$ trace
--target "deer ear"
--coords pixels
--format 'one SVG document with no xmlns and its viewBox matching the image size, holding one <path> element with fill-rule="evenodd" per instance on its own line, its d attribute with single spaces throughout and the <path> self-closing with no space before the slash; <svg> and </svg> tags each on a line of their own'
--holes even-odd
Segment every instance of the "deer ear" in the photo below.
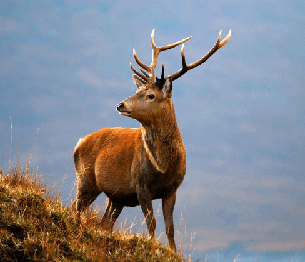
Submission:
<svg viewBox="0 0 305 262">
<path fill-rule="evenodd" d="M 172 82 L 171 78 L 166 78 L 166 80 L 162 88 L 163 96 L 165 98 L 171 98 L 172 94 Z"/>
<path fill-rule="evenodd" d="M 138 89 L 142 86 L 145 85 L 145 82 L 136 75 L 133 75 L 132 78 L 134 82 L 134 83 Z"/>
</svg>

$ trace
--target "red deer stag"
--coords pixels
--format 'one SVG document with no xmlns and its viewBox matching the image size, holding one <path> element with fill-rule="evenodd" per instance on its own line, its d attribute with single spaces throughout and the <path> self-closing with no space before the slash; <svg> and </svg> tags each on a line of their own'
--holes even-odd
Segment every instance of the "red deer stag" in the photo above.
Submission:
<svg viewBox="0 0 305 262">
<path fill-rule="evenodd" d="M 137 89 L 135 94 L 118 104 L 117 109 L 121 115 L 130 117 L 140 122 L 140 128 L 103 128 L 79 140 L 74 153 L 74 157 L 77 180 L 77 194 L 75 204 L 78 219 L 80 219 L 80 213 L 95 200 L 100 193 L 104 192 L 108 199 L 108 204 L 101 221 L 102 228 L 111 231 L 124 206 L 132 207 L 140 205 L 146 219 L 147 227 L 151 237 L 155 236 L 156 222 L 153 211 L 152 200 L 157 199 L 162 199 L 162 207 L 168 241 L 171 248 L 175 250 L 173 211 L 176 199 L 176 192 L 183 180 L 186 172 L 186 150 L 176 121 L 174 107 L 172 100 L 172 82 L 190 70 L 202 64 L 214 53 L 228 42 L 231 35 L 231 30 L 225 39 L 221 41 L 221 30 L 215 46 L 204 56 L 194 63 L 186 64 L 184 52 L 184 43 L 192 37 L 186 38 L 178 42 L 160 47 L 154 43 L 154 29 L 151 36 L 152 52 L 152 61 L 150 66 L 146 65 L 139 60 L 134 49 L 134 57 L 137 63 L 141 68 L 139 73 L 130 63 L 131 68 L 135 73 L 133 79 Z M 160 52 L 176 47 L 181 44 L 182 68 L 172 75 L 164 77 L 164 66 L 162 63 L 162 71 L 161 78 L 155 78 L 155 69 Z"/>
</svg>

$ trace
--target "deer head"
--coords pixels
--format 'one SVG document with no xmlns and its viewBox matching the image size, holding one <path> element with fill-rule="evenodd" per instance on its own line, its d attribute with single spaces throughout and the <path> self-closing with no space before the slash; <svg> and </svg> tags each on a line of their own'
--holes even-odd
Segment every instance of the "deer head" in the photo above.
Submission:
<svg viewBox="0 0 305 262">
<path fill-rule="evenodd" d="M 140 72 L 135 69 L 130 62 L 131 69 L 135 73 L 132 77 L 137 88 L 136 94 L 130 97 L 118 104 L 117 109 L 121 114 L 135 119 L 142 123 L 150 123 L 156 120 L 159 115 L 166 112 L 166 108 L 172 108 L 171 95 L 172 97 L 172 82 L 180 77 L 188 71 L 202 64 L 219 49 L 225 45 L 229 40 L 231 36 L 231 30 L 225 39 L 221 40 L 221 30 L 216 43 L 208 53 L 200 59 L 187 65 L 184 52 L 184 43 L 192 37 L 188 37 L 178 42 L 159 47 L 155 44 L 154 37 L 154 29 L 151 34 L 152 56 L 152 61 L 149 66 L 141 62 L 138 58 L 134 48 L 133 53 L 135 60 L 140 67 Z M 173 74 L 166 77 L 164 77 L 164 65 L 162 62 L 162 69 L 161 78 L 155 78 L 155 69 L 160 52 L 176 47 L 182 43 L 181 53 L 182 61 L 182 68 Z"/>
</svg>

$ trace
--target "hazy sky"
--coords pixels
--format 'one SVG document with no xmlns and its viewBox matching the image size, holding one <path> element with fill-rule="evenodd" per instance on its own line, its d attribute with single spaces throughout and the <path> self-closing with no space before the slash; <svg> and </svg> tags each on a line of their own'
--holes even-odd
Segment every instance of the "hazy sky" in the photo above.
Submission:
<svg viewBox="0 0 305 262">
<path fill-rule="evenodd" d="M 135 92 L 129 62 L 133 62 L 132 49 L 135 48 L 140 59 L 148 64 L 151 58 L 150 33 L 154 28 L 156 44 L 163 45 L 190 36 L 194 36 L 185 46 L 186 60 L 191 63 L 204 55 L 214 44 L 221 28 L 224 36 L 232 29 L 232 37 L 229 43 L 208 60 L 205 64 L 189 72 L 173 84 L 173 97 L 178 121 L 187 149 L 187 176 L 179 190 L 175 213 L 176 229 L 180 231 L 186 227 L 186 235 L 195 234 L 191 249 L 191 253 L 202 254 L 216 250 L 231 250 L 235 252 L 244 252 L 239 261 L 257 261 L 245 258 L 249 253 L 257 259 L 263 253 L 273 252 L 283 259 L 304 259 L 305 241 L 304 217 L 305 213 L 305 85 L 305 2 L 299 0 L 281 1 L 277 0 L 221 1 L 157 1 L 12 1 L 1 0 L 0 8 L 0 164 L 4 170 L 9 168 L 10 150 L 14 164 L 18 155 L 22 165 L 29 161 L 48 183 L 58 185 L 66 202 L 75 196 L 75 177 L 72 158 L 74 147 L 80 137 L 106 126 L 139 127 L 136 121 L 119 115 L 115 110 L 116 104 Z M 159 60 L 165 63 L 165 74 L 171 74 L 181 67 L 180 47 L 161 54 Z M 131 220 L 136 212 L 139 222 L 142 216 L 139 208 L 127 208 L 119 218 L 122 223 L 126 217 Z M 158 231 L 164 230 L 162 216 L 158 214 Z M 13 124 L 13 142 L 11 146 L 10 117 Z"/>
</svg>

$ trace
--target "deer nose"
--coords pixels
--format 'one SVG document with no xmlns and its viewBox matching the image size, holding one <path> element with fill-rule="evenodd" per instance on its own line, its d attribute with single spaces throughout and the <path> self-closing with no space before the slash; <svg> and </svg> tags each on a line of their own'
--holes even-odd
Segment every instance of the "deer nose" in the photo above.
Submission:
<svg viewBox="0 0 305 262">
<path fill-rule="evenodd" d="M 121 102 L 117 105 L 117 111 L 119 111 L 124 108 L 124 104 L 125 103 Z"/>
</svg>

